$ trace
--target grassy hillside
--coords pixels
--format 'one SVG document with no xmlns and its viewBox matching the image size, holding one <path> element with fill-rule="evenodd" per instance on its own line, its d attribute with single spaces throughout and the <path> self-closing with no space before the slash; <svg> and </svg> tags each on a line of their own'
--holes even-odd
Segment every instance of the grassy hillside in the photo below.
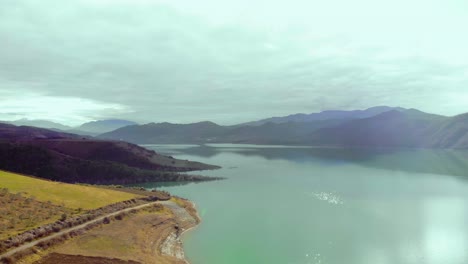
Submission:
<svg viewBox="0 0 468 264">
<path fill-rule="evenodd" d="M 64 215 L 70 215 L 78 211 L 66 207 L 50 203 L 51 202 L 41 202 L 31 197 L 25 197 L 19 193 L 11 193 L 5 187 L 0 190 L 0 240 L 6 239 L 8 236 L 17 234 L 44 224 L 47 224 L 55 221 L 59 219 Z M 0 251 L 2 246 L 0 244 Z"/>
<path fill-rule="evenodd" d="M 109 204 L 131 199 L 139 196 L 138 195 L 117 191 L 88 186 L 69 184 L 43 180 L 4 171 L 0 171 L 0 188 L 7 188 L 12 193 L 22 193 L 22 196 L 27 197 L 34 197 L 37 201 L 46 202 L 50 201 L 52 204 L 61 205 L 72 209 L 76 209 L 80 208 L 85 209 L 95 209 Z"/>
<path fill-rule="evenodd" d="M 19 127 L 0 123 L 0 170 L 9 171 L 57 181 L 73 183 L 112 184 L 124 184 L 146 182 L 181 181 L 193 181 L 214 180 L 212 178 L 195 175 L 191 175 L 176 173 L 196 170 L 215 169 L 220 167 L 184 160 L 179 160 L 172 157 L 161 155 L 155 152 L 127 142 L 99 140 L 75 135 L 31 127 Z"/>
<path fill-rule="evenodd" d="M 107 205 L 139 197 L 140 195 L 108 189 L 104 189 L 90 186 L 76 185 L 49 181 L 17 174 L 0 170 L 0 240 L 5 239 L 10 236 L 47 224 L 54 222 L 66 216 L 78 215 L 92 209 L 96 209 Z"/>
</svg>

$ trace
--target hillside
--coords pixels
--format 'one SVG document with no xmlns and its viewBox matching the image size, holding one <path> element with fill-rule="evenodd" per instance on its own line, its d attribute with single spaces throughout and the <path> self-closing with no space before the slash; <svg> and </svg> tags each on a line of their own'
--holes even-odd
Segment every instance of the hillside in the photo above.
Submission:
<svg viewBox="0 0 468 264">
<path fill-rule="evenodd" d="M 307 119 L 303 118 L 297 119 L 293 116 L 273 122 L 250 124 L 244 124 L 232 126 L 221 126 L 211 122 L 204 122 L 189 124 L 152 123 L 145 125 L 125 127 L 97 136 L 104 139 L 125 140 L 136 143 L 170 143 L 176 144 L 187 143 L 195 144 L 216 143 L 280 144 L 285 145 L 304 145 L 354 147 L 384 147 L 439 148 L 468 148 L 468 114 L 450 117 L 426 113 L 415 109 L 410 109 L 383 107 L 376 107 L 365 110 L 347 111 L 327 111 L 317 114 L 310 114 Z M 302 121 L 290 121 L 282 123 L 287 120 L 304 120 Z"/>
<path fill-rule="evenodd" d="M 138 124 L 132 121 L 118 119 L 114 119 L 98 120 L 85 123 L 79 126 L 74 127 L 65 125 L 47 120 L 43 120 L 29 119 L 24 118 L 19 120 L 11 121 L 0 121 L 0 123 L 13 125 L 16 126 L 25 126 L 48 129 L 66 133 L 76 134 L 80 135 L 89 136 L 96 136 L 96 135 L 112 131 L 119 128 L 131 125 L 135 125 Z"/>
<path fill-rule="evenodd" d="M 398 107 L 379 106 L 375 106 L 364 110 L 353 110 L 349 111 L 341 110 L 330 110 L 324 111 L 317 113 L 305 114 L 301 113 L 280 117 L 275 117 L 244 123 L 239 125 L 259 126 L 268 123 L 272 123 L 279 124 L 291 122 L 312 122 L 328 120 L 346 119 L 348 120 L 366 118 L 378 115 L 379 114 L 393 110 L 402 111 L 406 109 Z"/>
<path fill-rule="evenodd" d="M 143 125 L 137 125 L 124 127 L 111 132 L 99 135 L 98 138 L 118 140 L 123 140 L 135 143 L 176 143 L 180 144 L 187 143 L 202 143 L 211 141 L 229 130 L 227 127 L 224 127 L 211 122 L 201 122 L 190 124 L 173 124 L 165 122 L 167 123 L 151 123 Z"/>
<path fill-rule="evenodd" d="M 285 117 L 275 117 L 247 123 L 231 126 L 222 126 L 208 121 L 189 124 L 153 123 L 138 126 L 138 125 L 124 127 L 110 132 L 99 135 L 98 138 L 118 140 L 124 140 L 135 143 L 141 143 L 145 144 L 152 143 L 175 143 L 179 144 L 184 143 L 198 144 L 211 143 L 240 143 L 263 144 L 301 144 L 303 143 L 301 138 L 320 128 L 336 126 L 347 122 L 356 119 L 374 116 L 386 111 L 395 110 L 401 111 L 405 109 L 383 106 L 379 107 L 375 107 L 364 110 L 344 111 L 338 110 L 309 114 L 296 114 Z"/>
<path fill-rule="evenodd" d="M 0 123 L 13 124 L 11 125 L 20 126 L 30 126 L 42 128 L 60 130 L 65 131 L 73 128 L 70 127 L 59 123 L 58 123 L 46 120 L 39 120 L 27 119 L 23 118 L 18 120 L 12 121 L 0 121 Z"/>
<path fill-rule="evenodd" d="M 109 119 L 105 120 L 101 120 L 93 121 L 85 123 L 78 127 L 74 128 L 74 131 L 80 131 L 85 133 L 100 134 L 104 133 L 118 129 L 122 127 L 133 125 L 138 125 L 135 122 L 126 120 L 116 119 Z"/>
<path fill-rule="evenodd" d="M 163 144 L 179 144 L 188 143 L 193 144 L 216 143 L 239 143 L 262 144 L 281 144 L 290 145 L 304 144 L 304 138 L 312 132 L 322 128 L 331 127 L 335 127 L 353 120 L 374 116 L 390 110 L 403 111 L 403 108 L 381 106 L 363 110 L 345 111 L 337 110 L 308 114 L 297 114 L 284 117 L 277 117 L 231 126 L 223 126 L 210 122 L 203 122 L 188 124 L 154 123 L 143 125 L 137 125 L 124 127 L 110 132 L 99 135 L 98 138 L 117 140 L 123 140 L 135 143 L 144 144 L 158 143 Z"/>
<path fill-rule="evenodd" d="M 42 202 L 46 202 L 50 201 L 53 204 L 62 205 L 68 208 L 75 209 L 81 208 L 84 209 L 95 209 L 106 205 L 123 201 L 139 197 L 138 195 L 113 190 L 81 185 L 70 184 L 45 180 L 0 170 L 0 180 L 1 178 L 0 188 L 7 188 L 12 194 L 20 193 L 25 197 L 34 197 L 35 200 Z"/>
<path fill-rule="evenodd" d="M 0 170 L 0 240 L 4 239 L 9 236 L 25 231 L 44 224 L 51 223 L 61 218 L 65 215 L 69 216 L 83 213 L 87 210 L 95 209 L 112 204 L 140 197 L 139 195 L 119 191 L 88 186 L 69 184 L 49 181 L 17 174 L 3 171 Z M 4 243 L 0 241 L 0 249 Z"/>
<path fill-rule="evenodd" d="M 426 136 L 425 141 L 425 146 L 429 147 L 442 148 L 468 148 L 468 114 L 464 114 L 446 119 L 441 122 L 432 128 L 432 133 Z"/>
<path fill-rule="evenodd" d="M 193 204 L 185 200 L 171 196 L 166 192 L 141 190 L 129 187 L 116 186 L 98 187 L 54 182 L 8 172 L 0 171 L 0 263 L 153 263 L 156 256 L 160 263 L 186 263 L 182 261 L 174 262 L 175 255 L 161 255 L 163 244 L 175 231 L 182 233 L 200 222 Z M 178 239 L 169 246 L 182 250 L 179 242 L 179 233 L 176 233 Z M 58 250 L 68 250 L 67 255 L 54 253 Z"/>
<path fill-rule="evenodd" d="M 374 117 L 357 120 L 335 127 L 326 128 L 320 129 L 310 134 L 304 141 L 311 145 L 341 146 L 352 147 L 413 147 L 422 148 L 464 148 L 468 147 L 468 119 L 463 116 L 451 117 L 445 117 L 426 113 L 413 109 L 403 111 L 392 111 L 384 113 Z"/>
<path fill-rule="evenodd" d="M 154 181 L 198 181 L 212 179 L 206 177 L 175 173 L 177 172 L 210 169 L 214 169 L 218 167 L 201 163 L 175 159 L 171 157 L 160 155 L 153 151 L 147 150 L 139 146 L 124 142 L 97 140 L 64 133 L 29 127 L 17 127 L 10 125 L 0 125 L 0 169 L 26 174 L 48 179 L 72 183 L 77 182 L 106 184 L 110 183 L 121 184 Z"/>
<path fill-rule="evenodd" d="M 84 137 L 79 135 L 57 131 L 41 128 L 26 126 L 18 126 L 7 124 L 0 123 L 0 142 L 4 141 L 9 142 L 45 139 L 73 139 L 82 138 Z"/>
<path fill-rule="evenodd" d="M 182 144 L 186 143 L 193 144 L 216 143 L 224 143 L 228 142 L 233 143 L 272 144 L 298 144 L 297 138 L 305 135 L 319 128 L 338 125 L 349 120 L 332 119 L 306 123 L 294 122 L 290 122 L 281 124 L 269 123 L 257 126 L 221 126 L 211 122 L 204 122 L 189 124 L 153 123 L 137 126 L 129 126 L 107 133 L 99 135 L 98 138 L 116 140 L 123 140 L 135 143 L 142 144 L 160 143 L 161 144 Z"/>
</svg>

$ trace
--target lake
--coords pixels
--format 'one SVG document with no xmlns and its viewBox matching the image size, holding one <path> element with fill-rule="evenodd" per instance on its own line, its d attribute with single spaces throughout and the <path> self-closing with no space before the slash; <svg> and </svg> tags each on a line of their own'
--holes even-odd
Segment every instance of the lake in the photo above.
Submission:
<svg viewBox="0 0 468 264">
<path fill-rule="evenodd" d="M 182 159 L 189 159 L 222 166 L 221 170 L 197 172 L 202 175 L 226 177 L 226 180 L 200 183 L 180 184 L 145 184 L 146 188 L 159 188 L 194 201 L 202 219 L 202 223 L 198 227 L 184 235 L 184 245 L 188 259 L 194 264 L 408 264 L 468 264 L 468 152 L 457 151 L 366 149 L 349 149 L 216 144 L 204 146 L 178 145 L 145 145 L 145 147 Z"/>
</svg>

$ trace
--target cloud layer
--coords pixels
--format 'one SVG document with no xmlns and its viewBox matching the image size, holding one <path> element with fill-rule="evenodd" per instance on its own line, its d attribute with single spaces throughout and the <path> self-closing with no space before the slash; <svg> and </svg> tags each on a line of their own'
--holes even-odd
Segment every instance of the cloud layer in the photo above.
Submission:
<svg viewBox="0 0 468 264">
<path fill-rule="evenodd" d="M 468 22 L 468 5 L 462 1 L 394 1 L 382 2 L 366 0 L 332 1 L 240 1 L 74 0 L 69 1 L 49 0 L 6 0 L 0 3 L 0 42 L 0 118 L 31 116 L 65 122 L 111 117 L 124 117 L 142 122 L 157 121 L 186 122 L 208 120 L 229 124 L 276 115 L 332 109 L 354 109 L 380 105 L 388 105 L 419 108 L 426 111 L 450 115 L 468 111 L 468 40 L 464 27 Z"/>
</svg>

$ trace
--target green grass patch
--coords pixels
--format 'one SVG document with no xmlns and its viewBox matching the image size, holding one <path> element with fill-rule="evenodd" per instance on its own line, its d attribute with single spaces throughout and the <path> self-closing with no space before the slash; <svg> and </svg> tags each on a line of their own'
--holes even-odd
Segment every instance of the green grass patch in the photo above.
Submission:
<svg viewBox="0 0 468 264">
<path fill-rule="evenodd" d="M 76 209 L 81 208 L 86 210 L 91 209 L 95 209 L 110 204 L 139 197 L 139 195 L 113 190 L 88 186 L 70 184 L 50 181 L 40 179 L 17 174 L 3 171 L 0 170 L 0 188 L 7 188 L 10 193 L 22 193 L 23 196 L 28 197 L 32 197 L 39 201 L 46 202 L 50 201 L 51 203 L 69 208 Z"/>
</svg>

